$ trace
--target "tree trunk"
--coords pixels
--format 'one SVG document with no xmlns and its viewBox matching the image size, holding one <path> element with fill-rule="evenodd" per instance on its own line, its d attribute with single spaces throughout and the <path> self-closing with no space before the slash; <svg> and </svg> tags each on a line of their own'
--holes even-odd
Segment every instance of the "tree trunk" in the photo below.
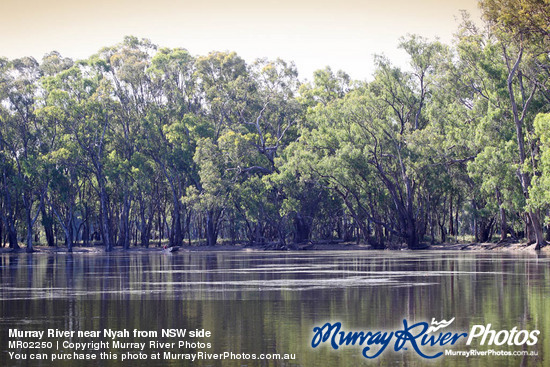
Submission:
<svg viewBox="0 0 550 367">
<path fill-rule="evenodd" d="M 17 232 L 13 223 L 8 223 L 8 237 L 9 247 L 13 249 L 20 249 L 18 242 L 17 236 Z"/>
<path fill-rule="evenodd" d="M 67 231 L 66 235 L 65 244 L 69 252 L 72 252 L 74 234 L 74 230 L 72 214 L 72 210 L 71 209 L 67 215 L 66 221 L 67 225 Z"/>
<path fill-rule="evenodd" d="M 295 217 L 294 219 L 295 233 L 295 243 L 300 243 L 307 242 L 309 239 L 311 231 L 311 228 L 309 224 L 305 218 L 298 212 Z"/>
<path fill-rule="evenodd" d="M 43 205 L 41 209 L 42 220 L 42 224 L 44 228 L 46 238 L 48 247 L 52 247 L 55 246 L 55 241 L 53 229 L 53 217 L 52 215 L 47 213 L 46 209 L 46 205 Z"/>
<path fill-rule="evenodd" d="M 377 223 L 376 222 L 374 227 L 375 235 L 375 239 L 377 244 L 375 248 L 378 249 L 383 249 L 385 248 L 384 237 L 383 228 L 381 224 Z"/>
<path fill-rule="evenodd" d="M 100 199 L 101 211 L 100 215 L 101 217 L 102 235 L 103 243 L 105 247 L 106 252 L 112 251 L 113 247 L 112 247 L 110 231 L 110 226 L 108 213 L 109 211 L 107 200 L 107 194 L 105 188 L 102 186 L 100 190 Z"/>
<path fill-rule="evenodd" d="M 490 241 L 492 236 L 495 219 L 494 217 L 487 220 L 478 220 L 478 227 L 479 242 L 485 243 Z"/>
<path fill-rule="evenodd" d="M 528 244 L 532 244 L 536 241 L 533 233 L 532 232 L 531 220 L 528 214 L 526 212 L 525 216 L 524 235 L 526 240 Z"/>
<path fill-rule="evenodd" d="M 139 204 L 140 208 L 140 237 L 141 245 L 148 249 L 149 246 L 149 222 L 146 220 L 145 215 L 145 204 L 143 200 L 140 200 Z"/>
<path fill-rule="evenodd" d="M 88 246 L 88 243 L 90 239 L 90 223 L 88 219 L 89 218 L 88 205 L 84 204 L 85 219 L 84 222 L 82 234 L 82 238 L 83 244 L 84 246 Z"/>
<path fill-rule="evenodd" d="M 526 99 L 522 101 L 522 105 L 518 106 L 516 99 L 516 95 L 513 82 L 516 77 L 520 80 L 519 86 L 521 90 L 521 95 L 525 96 L 524 84 L 521 81 L 521 72 L 519 66 L 523 58 L 523 45 L 521 45 L 517 58 L 512 67 L 510 65 L 508 56 L 504 49 L 504 55 L 509 66 L 509 72 L 507 80 L 508 93 L 512 107 L 512 112 L 516 129 L 516 135 L 518 146 L 518 151 L 520 160 L 519 171 L 519 175 L 524 197 L 529 200 L 529 189 L 531 182 L 531 177 L 529 173 L 523 170 L 523 166 L 526 161 L 525 138 L 523 129 L 525 114 L 532 100 L 536 87 L 532 91 L 531 95 Z M 532 232 L 535 238 L 537 251 L 546 245 L 539 216 L 537 212 L 530 211 L 526 212 L 530 220 Z"/>
<path fill-rule="evenodd" d="M 67 251 L 69 252 L 73 252 L 73 246 L 72 215 L 72 211 L 69 211 L 66 218 L 66 222 L 64 223 L 60 220 L 61 225 L 65 235 L 65 243 L 67 247 Z"/>
<path fill-rule="evenodd" d="M 478 208 L 475 199 L 472 199 L 471 202 L 473 216 L 472 217 L 472 227 L 475 243 L 485 242 L 481 240 L 480 231 L 480 225 L 478 219 Z"/>
<path fill-rule="evenodd" d="M 542 247 L 546 245 L 546 241 L 545 241 L 541 223 L 538 214 L 533 212 L 529 212 L 528 215 L 530 216 L 532 225 L 532 230 L 533 230 L 536 242 L 536 246 L 535 249 L 539 251 Z"/>
<path fill-rule="evenodd" d="M 406 234 L 407 246 L 410 249 L 418 249 L 420 246 L 420 242 L 416 232 L 416 226 L 413 218 L 407 218 L 406 230 Z"/>
<path fill-rule="evenodd" d="M 130 234 L 129 215 L 131 203 L 131 198 L 126 191 L 124 195 L 123 209 L 121 215 L 120 221 L 121 225 L 120 241 L 121 245 L 124 249 L 128 249 L 130 246 Z"/>
<path fill-rule="evenodd" d="M 191 248 L 192 244 L 191 225 L 191 211 L 188 211 L 187 215 L 186 216 L 186 228 L 188 235 L 188 244 Z"/>
<path fill-rule="evenodd" d="M 26 241 L 27 245 L 26 252 L 30 253 L 35 251 L 33 249 L 32 234 L 32 229 L 33 225 L 32 214 L 31 212 L 33 208 L 28 206 L 30 205 L 26 205 L 25 212 L 26 212 L 27 232 Z"/>
<path fill-rule="evenodd" d="M 500 224 L 500 233 L 501 231 L 500 241 L 505 241 L 507 237 L 508 229 L 505 210 L 504 210 L 502 202 L 501 194 L 499 189 L 498 188 L 495 190 L 498 206 L 499 204 Z"/>
<path fill-rule="evenodd" d="M 214 214 L 212 210 L 208 210 L 207 212 L 206 225 L 206 229 L 207 245 L 210 246 L 215 246 L 217 241 L 217 232 L 215 227 L 216 227 L 214 218 Z"/>
<path fill-rule="evenodd" d="M 5 196 L 5 201 L 4 206 L 5 216 L 3 213 L 3 220 L 5 224 L 8 235 L 9 248 L 16 249 L 21 249 L 18 243 L 16 226 L 15 225 L 15 215 L 12 210 L 11 201 L 11 197 L 8 191 L 7 186 L 4 186 Z"/>
<path fill-rule="evenodd" d="M 33 240 L 32 236 L 33 232 L 32 230 L 35 223 L 42 208 L 43 201 L 41 200 L 38 209 L 33 219 L 32 214 L 33 201 L 29 198 L 27 193 L 23 193 L 23 201 L 25 208 L 27 227 L 27 240 L 26 238 L 27 245 L 26 252 L 30 253 L 34 252 L 33 247 Z"/>
<path fill-rule="evenodd" d="M 452 194 L 449 199 L 449 234 L 450 236 L 454 236 L 456 235 L 454 226 L 453 209 L 453 201 Z"/>
<path fill-rule="evenodd" d="M 440 228 L 441 242 L 444 243 L 446 242 L 446 230 L 445 226 L 440 224 L 439 226 Z"/>
<path fill-rule="evenodd" d="M 420 247 L 420 239 L 417 230 L 417 223 L 415 218 L 414 201 L 414 190 L 411 183 L 410 178 L 403 173 L 405 184 L 407 198 L 406 209 L 406 214 L 407 232 L 406 230 L 408 249 L 416 249 Z"/>
<path fill-rule="evenodd" d="M 173 214 L 173 236 L 171 237 L 173 242 L 171 246 L 181 246 L 183 238 L 182 235 L 180 203 L 177 193 L 173 190 L 173 203 L 174 207 Z"/>
</svg>

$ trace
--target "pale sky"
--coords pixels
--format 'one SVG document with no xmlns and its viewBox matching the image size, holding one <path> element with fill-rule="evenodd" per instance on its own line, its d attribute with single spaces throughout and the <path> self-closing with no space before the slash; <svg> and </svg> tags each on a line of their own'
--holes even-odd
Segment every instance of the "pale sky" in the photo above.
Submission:
<svg viewBox="0 0 550 367">
<path fill-rule="evenodd" d="M 469 11 L 474 19 L 480 18 L 476 0 L 338 0 L 257 0 L 69 0 L 0 0 L 0 55 L 11 59 L 24 56 L 32 56 L 39 60 L 47 53 L 56 50 L 66 57 L 77 59 L 87 58 L 101 48 L 121 42 L 125 34 L 147 39 L 162 47 L 184 47 L 194 55 L 205 55 L 211 51 L 235 51 L 248 61 L 263 57 L 273 59 L 278 57 L 296 63 L 302 79 L 310 79 L 314 70 L 329 66 L 335 70 L 342 69 L 356 79 L 370 79 L 373 69 L 373 54 L 384 54 L 397 65 L 404 66 L 406 62 L 403 51 L 397 49 L 399 38 L 409 33 L 419 34 L 430 39 L 437 37 L 449 44 L 456 29 L 461 8 Z"/>
</svg>

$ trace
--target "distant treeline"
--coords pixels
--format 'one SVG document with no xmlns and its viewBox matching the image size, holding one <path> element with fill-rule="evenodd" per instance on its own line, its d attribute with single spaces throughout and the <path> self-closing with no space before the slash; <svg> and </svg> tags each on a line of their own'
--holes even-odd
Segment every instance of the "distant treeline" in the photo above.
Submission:
<svg viewBox="0 0 550 367">
<path fill-rule="evenodd" d="M 402 39 L 400 46 L 410 56 L 410 67 L 402 71 L 385 58 L 378 56 L 372 82 L 351 81 L 347 74 L 326 69 L 315 72 L 311 82 L 301 83 L 293 63 L 261 59 L 249 65 L 235 53 L 217 52 L 195 58 L 184 49 L 159 48 L 148 40 L 131 37 L 82 61 L 74 61 L 52 51 L 40 63 L 29 57 L 14 60 L 0 59 L 0 242 L 16 249 L 24 241 L 29 251 L 37 241 L 54 247 L 59 241 L 68 246 L 101 242 L 107 249 L 165 243 L 172 245 L 229 243 L 276 244 L 282 248 L 312 240 L 360 241 L 381 249 L 401 242 L 414 249 L 430 242 L 444 242 L 459 235 L 472 235 L 476 241 L 487 241 L 499 233 L 501 239 L 523 237 L 542 246 L 550 232 L 547 225 L 550 205 L 550 4 L 543 0 L 485 0 L 480 3 L 485 17 L 480 27 L 464 15 L 453 47 L 412 35 Z"/>
</svg>

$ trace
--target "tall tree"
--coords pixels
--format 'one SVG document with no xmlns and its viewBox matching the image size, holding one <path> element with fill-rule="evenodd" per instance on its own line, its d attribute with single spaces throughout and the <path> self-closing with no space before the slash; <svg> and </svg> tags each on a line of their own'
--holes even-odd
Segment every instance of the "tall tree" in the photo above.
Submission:
<svg viewBox="0 0 550 367">
<path fill-rule="evenodd" d="M 543 0 L 522 1 L 518 4 L 507 0 L 480 1 L 483 16 L 488 22 L 501 50 L 500 55 L 504 61 L 507 70 L 506 81 L 510 109 L 515 127 L 519 159 L 519 167 L 518 174 L 525 198 L 529 201 L 529 190 L 533 176 L 539 174 L 537 164 L 534 158 L 537 150 L 537 144 L 531 140 L 533 132 L 533 122 L 537 109 L 536 103 L 537 95 L 548 76 L 546 67 L 535 61 L 542 55 L 547 55 L 550 50 L 550 42 L 548 42 L 548 31 L 547 20 L 550 9 L 550 4 Z M 532 234 L 532 241 L 537 243 L 535 248 L 539 249 L 546 244 L 543 234 L 540 213 L 535 210 L 527 210 L 526 214 Z"/>
<path fill-rule="evenodd" d="M 20 187 L 21 198 L 25 212 L 26 236 L 27 252 L 33 252 L 33 228 L 39 215 L 47 185 L 48 177 L 43 174 L 43 156 L 51 146 L 47 134 L 43 134 L 43 125 L 38 121 L 35 113 L 38 83 L 41 74 L 38 63 L 32 58 L 15 59 L 9 63 L 5 84 L 6 92 L 4 102 L 7 111 L 4 115 L 2 138 L 2 146 L 5 153 L 9 154 L 17 179 L 11 183 Z M 9 212 L 12 199 L 7 189 L 5 196 L 5 203 Z M 5 185 L 8 185 L 6 177 Z M 8 223 L 12 222 L 10 217 Z"/>
</svg>

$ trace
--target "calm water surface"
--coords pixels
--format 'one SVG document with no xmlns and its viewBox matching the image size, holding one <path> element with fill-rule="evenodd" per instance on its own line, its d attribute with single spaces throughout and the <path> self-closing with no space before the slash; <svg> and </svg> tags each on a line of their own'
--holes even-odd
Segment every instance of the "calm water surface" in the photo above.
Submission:
<svg viewBox="0 0 550 367">
<path fill-rule="evenodd" d="M 541 330 L 538 344 L 524 349 L 538 352 L 537 357 L 442 357 L 428 363 L 437 366 L 550 366 L 550 259 L 541 255 L 492 252 L 376 252 L 372 251 L 350 252 L 181 252 L 170 254 L 155 252 L 127 252 L 83 254 L 36 254 L 0 255 L 0 365 L 13 366 L 352 366 L 368 365 L 389 366 L 422 366 L 428 362 L 411 351 L 392 352 L 389 347 L 377 360 L 367 360 L 361 356 L 361 347 L 347 346 L 336 351 L 326 345 L 311 349 L 312 329 L 329 321 L 340 321 L 346 330 L 395 330 L 403 327 L 403 319 L 415 322 L 456 318 L 449 330 L 468 333 L 474 324 L 492 324 L 492 330 L 512 329 Z M 212 344 L 208 352 L 259 353 L 289 353 L 297 355 L 295 360 L 281 361 L 227 360 L 178 361 L 174 360 L 122 362 L 111 360 L 81 362 L 14 360 L 8 357 L 8 331 L 11 327 L 26 330 L 102 330 L 108 328 L 118 330 L 160 330 L 164 328 L 205 329 L 212 332 L 212 337 L 195 339 Z M 523 348 L 504 345 L 493 349 L 511 351 Z M 455 350 L 470 350 L 461 342 L 451 348 Z M 150 340 L 130 337 L 123 341 L 137 342 Z M 102 340 L 74 338 L 75 342 Z M 146 349 L 148 354 L 162 351 Z M 118 352 L 111 348 L 102 352 Z M 200 351 L 192 348 L 185 352 Z"/>
</svg>

